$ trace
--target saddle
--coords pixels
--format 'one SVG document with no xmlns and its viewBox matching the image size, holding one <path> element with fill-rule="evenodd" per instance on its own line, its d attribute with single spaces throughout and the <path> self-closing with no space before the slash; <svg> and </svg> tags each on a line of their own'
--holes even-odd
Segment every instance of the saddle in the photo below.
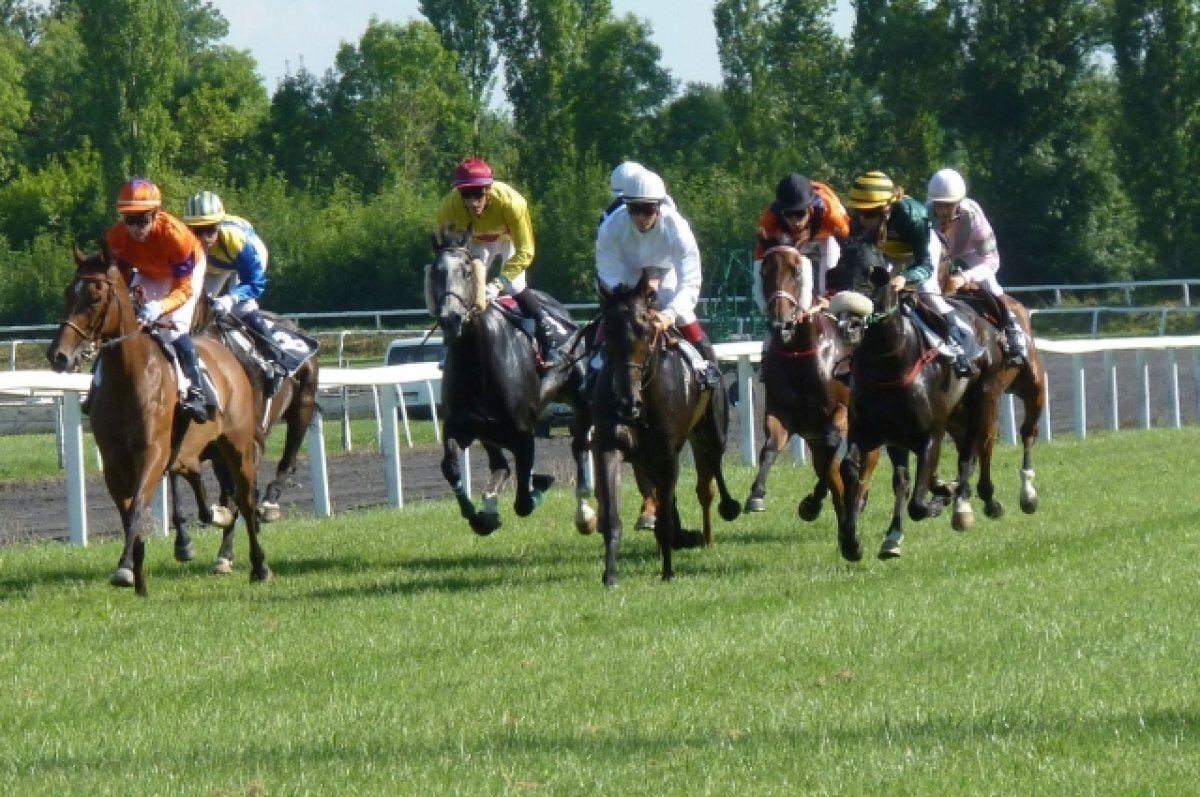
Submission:
<svg viewBox="0 0 1200 797">
<path fill-rule="evenodd" d="M 540 366 L 545 367 L 536 334 L 536 320 L 526 315 L 511 296 L 501 295 L 492 300 L 492 305 L 501 316 L 529 339 Z M 547 297 L 543 296 L 542 310 L 555 322 L 552 344 L 564 352 L 576 337 L 578 328 L 574 322 L 563 314 L 558 306 L 551 302 L 543 300 Z"/>
<path fill-rule="evenodd" d="M 976 287 L 960 289 L 953 294 L 953 298 L 967 304 L 978 314 L 999 330 L 1004 328 L 1007 315 L 1007 308 L 1001 308 L 997 297 L 986 290 Z"/>
</svg>

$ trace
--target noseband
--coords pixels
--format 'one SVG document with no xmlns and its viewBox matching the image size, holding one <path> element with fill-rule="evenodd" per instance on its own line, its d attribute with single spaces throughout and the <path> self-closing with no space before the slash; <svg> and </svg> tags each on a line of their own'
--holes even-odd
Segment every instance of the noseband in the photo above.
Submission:
<svg viewBox="0 0 1200 797">
<path fill-rule="evenodd" d="M 799 299 L 796 295 L 784 290 L 780 289 L 772 293 L 766 300 L 768 307 L 776 300 L 786 300 L 793 306 L 794 310 L 790 319 L 794 322 L 802 321 L 809 313 L 801 309 Z M 764 253 L 763 259 L 774 253 L 795 253 L 800 254 L 799 250 L 795 247 L 787 245 L 778 245 L 770 248 Z"/>
<path fill-rule="evenodd" d="M 465 271 L 466 265 L 474 258 L 467 246 L 446 246 L 438 251 L 439 258 L 444 255 L 449 257 L 456 256 L 460 265 L 460 271 Z M 452 297 L 458 300 L 467 310 L 467 319 L 472 318 L 480 312 L 476 307 L 475 301 L 470 301 L 457 291 L 444 289 L 438 300 L 440 304 L 446 297 Z M 465 276 L 462 282 L 466 282 Z"/>
</svg>

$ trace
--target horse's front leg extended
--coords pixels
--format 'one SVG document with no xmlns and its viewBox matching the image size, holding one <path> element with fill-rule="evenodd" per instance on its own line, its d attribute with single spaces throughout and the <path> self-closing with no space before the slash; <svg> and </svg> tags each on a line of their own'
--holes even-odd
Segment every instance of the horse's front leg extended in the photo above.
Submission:
<svg viewBox="0 0 1200 797">
<path fill-rule="evenodd" d="M 623 531 L 620 514 L 620 475 L 623 458 L 616 449 L 594 451 L 593 456 L 599 472 L 595 484 L 599 515 L 598 522 L 604 540 L 605 560 L 603 583 L 606 587 L 615 587 L 618 582 L 617 558 Z"/>
<path fill-rule="evenodd" d="M 790 434 L 780 419 L 769 412 L 764 419 L 764 442 L 759 452 L 757 473 L 744 507 L 745 512 L 765 512 L 766 483 L 769 473 L 775 462 L 780 451 L 786 443 Z"/>
<path fill-rule="evenodd" d="M 845 510 L 838 519 L 838 537 L 841 554 L 848 561 L 860 561 L 862 557 L 862 547 L 857 530 L 862 503 L 856 500 L 847 501 Z M 852 435 L 845 455 L 840 466 L 840 474 L 846 494 L 853 496 L 859 494 L 859 487 L 862 476 L 862 462 L 863 458 L 861 445 Z"/>
<path fill-rule="evenodd" d="M 673 560 L 673 549 L 681 528 L 679 514 L 677 510 L 675 493 L 679 472 L 678 456 L 671 456 L 661 469 L 662 477 L 657 480 L 656 487 L 660 509 L 655 528 L 655 534 L 662 559 L 662 581 L 669 581 L 674 579 Z M 665 507 L 669 507 L 672 511 L 661 511 Z"/>
<path fill-rule="evenodd" d="M 933 431 L 925 445 L 916 454 L 916 471 L 912 493 L 908 505 L 909 518 L 916 522 L 940 515 L 943 505 L 939 499 L 929 500 L 932 485 L 940 458 L 941 443 L 944 436 L 944 430 L 938 429 Z"/>
<path fill-rule="evenodd" d="M 478 514 L 462 478 L 460 463 L 460 457 L 463 449 L 455 439 L 443 431 L 443 458 L 441 464 L 441 469 L 444 477 L 451 486 L 462 517 L 466 519 L 477 534 L 486 535 L 495 529 L 488 530 L 480 523 Z"/>
<path fill-rule="evenodd" d="M 171 508 L 171 524 L 175 530 L 174 553 L 176 560 L 180 562 L 186 562 L 192 560 L 195 556 L 195 548 L 187 529 L 187 521 L 180 502 L 180 475 L 175 472 L 171 472 L 168 479 Z M 205 522 L 203 515 L 199 498 L 196 499 L 201 522 Z"/>
<path fill-rule="evenodd" d="M 892 485 L 893 497 L 893 509 L 891 522 L 877 557 L 884 560 L 900 557 L 902 553 L 904 509 L 908 494 L 909 486 L 908 452 L 904 449 L 889 445 L 887 452 L 893 467 Z"/>
<path fill-rule="evenodd" d="M 597 516 L 587 500 L 593 493 L 593 473 L 588 439 L 590 424 L 580 424 L 577 418 L 572 427 L 572 453 L 576 467 L 576 494 L 577 504 L 574 521 L 577 532 L 584 535 L 592 534 L 597 529 Z"/>
</svg>

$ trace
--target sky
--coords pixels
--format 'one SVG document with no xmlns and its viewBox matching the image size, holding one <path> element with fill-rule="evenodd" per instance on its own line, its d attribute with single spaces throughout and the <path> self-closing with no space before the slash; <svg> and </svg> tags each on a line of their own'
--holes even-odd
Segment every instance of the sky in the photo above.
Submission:
<svg viewBox="0 0 1200 797">
<path fill-rule="evenodd" d="M 228 21 L 231 29 L 224 43 L 251 52 L 268 92 L 273 93 L 279 80 L 290 71 L 295 72 L 302 66 L 319 77 L 332 66 L 337 49 L 342 42 L 358 43 L 373 13 L 379 20 L 402 24 L 419 17 L 418 0 L 215 0 L 210 0 Z M 720 75 L 710 3 L 699 0 L 611 0 L 616 17 L 631 13 L 650 22 L 654 39 L 662 51 L 663 65 L 682 82 L 720 83 Z M 848 0 L 838 0 L 834 23 L 835 31 L 847 36 L 854 16 Z"/>
</svg>

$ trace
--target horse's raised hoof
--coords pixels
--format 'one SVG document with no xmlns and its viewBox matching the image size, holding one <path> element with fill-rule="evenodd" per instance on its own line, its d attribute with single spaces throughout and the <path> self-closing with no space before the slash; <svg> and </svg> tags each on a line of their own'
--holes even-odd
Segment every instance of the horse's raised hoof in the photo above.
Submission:
<svg viewBox="0 0 1200 797">
<path fill-rule="evenodd" d="M 258 512 L 260 520 L 265 523 L 270 523 L 278 521 L 282 515 L 281 508 L 277 503 L 265 501 L 258 506 Z"/>
<path fill-rule="evenodd" d="M 729 498 L 720 500 L 718 507 L 718 512 L 722 519 L 728 522 L 735 520 L 741 513 L 742 507 L 735 499 Z"/>
<path fill-rule="evenodd" d="M 233 526 L 236 521 L 236 516 L 234 512 L 227 507 L 220 505 L 213 505 L 211 508 L 211 519 L 210 524 L 223 529 Z"/>
<path fill-rule="evenodd" d="M 124 588 L 132 588 L 134 585 L 134 578 L 132 570 L 128 568 L 121 567 L 116 569 L 110 578 L 110 584 L 115 587 Z"/>
<path fill-rule="evenodd" d="M 478 536 L 488 536 L 500 528 L 503 523 L 499 514 L 487 513 L 481 512 L 474 515 L 469 521 L 472 529 Z"/>
<path fill-rule="evenodd" d="M 259 569 L 251 568 L 250 581 L 253 583 L 260 583 L 270 581 L 273 574 L 270 568 L 265 564 Z"/>
<path fill-rule="evenodd" d="M 751 496 L 746 501 L 744 507 L 745 512 L 750 513 L 758 513 L 766 511 L 765 497 L 757 496 Z"/>
<path fill-rule="evenodd" d="M 884 540 L 878 553 L 879 560 L 887 560 L 900 558 L 902 554 L 901 544 L 903 537 L 893 537 L 889 536 Z"/>
<path fill-rule="evenodd" d="M 228 575 L 233 573 L 233 561 L 220 556 L 216 561 L 210 570 L 210 574 L 215 575 Z"/>
<path fill-rule="evenodd" d="M 1003 504 L 998 500 L 993 499 L 992 501 L 985 502 L 984 509 L 985 515 L 992 519 L 999 519 L 1003 517 L 1005 510 Z"/>
<path fill-rule="evenodd" d="M 634 525 L 634 530 L 650 531 L 654 530 L 656 523 L 656 516 L 648 513 L 640 514 Z"/>
<path fill-rule="evenodd" d="M 705 538 L 702 532 L 693 530 L 678 529 L 672 539 L 672 549 L 677 550 L 705 547 Z"/>
<path fill-rule="evenodd" d="M 944 501 L 949 501 L 954 495 L 957 490 L 957 482 L 953 481 L 943 481 L 939 479 L 935 479 L 932 484 L 930 489 L 932 494 L 940 498 Z"/>
<path fill-rule="evenodd" d="M 532 474 L 531 479 L 531 486 L 533 491 L 544 493 L 549 490 L 555 481 L 555 476 L 547 474 Z"/>
<path fill-rule="evenodd" d="M 189 541 L 182 545 L 176 545 L 174 549 L 174 556 L 177 562 L 189 562 L 195 558 L 196 552 L 194 544 Z"/>
<path fill-rule="evenodd" d="M 801 519 L 807 522 L 815 521 L 818 518 L 821 511 L 823 502 L 811 494 L 803 499 L 798 506 L 798 514 Z"/>
<path fill-rule="evenodd" d="M 598 520 L 596 512 L 589 506 L 585 504 L 581 504 L 577 510 L 575 517 L 575 528 L 578 533 L 585 536 L 595 532 L 598 525 Z"/>
</svg>

